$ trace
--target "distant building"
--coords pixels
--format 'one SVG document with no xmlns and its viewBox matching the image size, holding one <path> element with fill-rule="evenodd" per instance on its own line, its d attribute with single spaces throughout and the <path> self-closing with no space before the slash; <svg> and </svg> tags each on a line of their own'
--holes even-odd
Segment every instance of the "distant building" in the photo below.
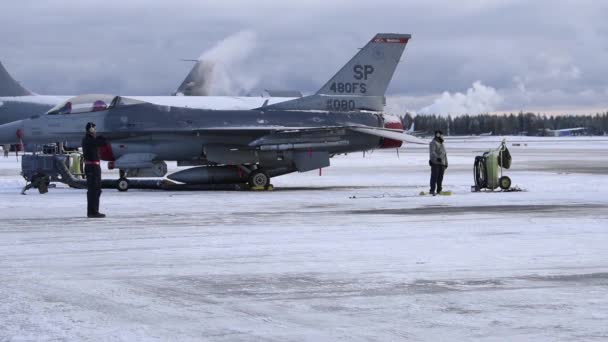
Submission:
<svg viewBox="0 0 608 342">
<path fill-rule="evenodd" d="M 570 128 L 554 130 L 549 129 L 545 129 L 543 133 L 546 136 L 560 137 L 575 136 L 585 135 L 587 130 L 587 128 L 583 127 L 577 127 L 575 128 Z"/>
</svg>

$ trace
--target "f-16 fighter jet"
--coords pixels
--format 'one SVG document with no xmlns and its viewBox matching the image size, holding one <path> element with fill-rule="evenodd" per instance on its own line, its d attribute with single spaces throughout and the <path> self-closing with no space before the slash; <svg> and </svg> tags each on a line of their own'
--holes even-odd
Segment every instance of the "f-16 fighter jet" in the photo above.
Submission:
<svg viewBox="0 0 608 342">
<path fill-rule="evenodd" d="M 188 184 L 249 183 L 255 187 L 268 185 L 272 177 L 298 171 L 304 172 L 329 166 L 331 157 L 337 154 L 383 148 L 398 148 L 403 142 L 426 143 L 421 139 L 405 134 L 399 118 L 382 113 L 385 100 L 384 95 L 405 47 L 411 36 L 407 34 L 378 34 L 314 95 L 294 99 L 266 101 L 259 107 L 254 107 L 258 99 L 223 97 L 129 97 L 102 95 L 85 95 L 70 99 L 52 109 L 45 115 L 0 126 L 0 143 L 42 143 L 52 141 L 72 141 L 80 139 L 87 121 L 95 123 L 99 134 L 104 136 L 109 143 L 101 148 L 101 159 L 108 161 L 108 167 L 121 169 L 120 189 L 128 188 L 127 177 L 146 175 L 165 176 L 167 168 L 164 161 L 176 161 L 183 166 L 196 166 L 167 176 L 170 180 Z"/>
<path fill-rule="evenodd" d="M 65 101 L 72 96 L 65 96 L 41 95 L 35 94 L 26 89 L 13 79 L 0 62 L 0 124 L 4 124 L 10 122 L 27 118 L 33 115 L 44 113 L 56 105 Z"/>
<path fill-rule="evenodd" d="M 42 95 L 36 94 L 25 88 L 12 78 L 0 62 L 0 125 L 14 121 L 28 118 L 34 115 L 43 114 L 59 104 L 64 103 L 75 95 Z M 200 73 L 199 60 L 195 65 L 184 80 L 178 91 L 191 79 L 196 75 L 198 83 L 203 83 L 205 75 Z M 179 93 L 181 95 L 194 95 L 189 92 L 184 91 Z"/>
<path fill-rule="evenodd" d="M 69 99 L 74 97 L 74 95 L 39 95 L 27 89 L 20 84 L 11 76 L 0 62 L 0 125 L 14 121 L 28 118 L 34 115 L 42 114 L 48 111 L 57 105 L 65 102 Z M 202 60 L 196 60 L 194 65 L 174 94 L 181 96 L 205 96 L 209 95 L 209 89 L 212 85 L 213 66 L 216 61 Z M 272 94 L 268 97 L 263 98 L 261 97 L 255 99 L 255 103 L 259 106 L 267 99 L 274 101 L 271 97 L 279 97 L 279 100 L 284 101 L 286 96 L 294 94 L 293 92 L 282 94 L 277 92 L 279 96 Z"/>
</svg>

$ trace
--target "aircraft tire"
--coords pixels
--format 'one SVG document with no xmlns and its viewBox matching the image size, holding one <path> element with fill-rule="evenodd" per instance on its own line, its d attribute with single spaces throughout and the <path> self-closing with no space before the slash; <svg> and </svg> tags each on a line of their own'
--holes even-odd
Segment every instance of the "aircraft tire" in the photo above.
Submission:
<svg viewBox="0 0 608 342">
<path fill-rule="evenodd" d="M 249 175 L 249 183 L 250 187 L 254 188 L 261 187 L 265 187 L 269 186 L 270 182 L 270 178 L 268 174 L 263 170 L 259 169 L 254 171 Z"/>
<path fill-rule="evenodd" d="M 118 191 L 123 192 L 127 191 L 129 188 L 129 181 L 125 178 L 120 178 L 117 183 L 116 186 L 118 190 Z"/>
</svg>

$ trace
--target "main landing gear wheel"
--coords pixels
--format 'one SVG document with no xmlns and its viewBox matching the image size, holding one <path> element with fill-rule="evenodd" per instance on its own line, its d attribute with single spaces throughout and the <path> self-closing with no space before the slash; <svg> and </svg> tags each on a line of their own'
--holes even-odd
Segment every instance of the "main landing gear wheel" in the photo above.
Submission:
<svg viewBox="0 0 608 342">
<path fill-rule="evenodd" d="M 127 191 L 129 188 L 129 181 L 125 178 L 120 178 L 118 181 L 116 186 L 117 186 L 118 191 L 123 192 Z"/>
<path fill-rule="evenodd" d="M 508 190 L 511 186 L 511 181 L 509 177 L 505 176 L 504 176 L 499 179 L 499 187 L 503 190 Z"/>
<path fill-rule="evenodd" d="M 264 171 L 259 169 L 254 171 L 249 175 L 249 184 L 251 188 L 258 188 L 263 187 L 265 188 L 269 186 L 270 182 L 270 178 L 268 174 Z"/>
</svg>

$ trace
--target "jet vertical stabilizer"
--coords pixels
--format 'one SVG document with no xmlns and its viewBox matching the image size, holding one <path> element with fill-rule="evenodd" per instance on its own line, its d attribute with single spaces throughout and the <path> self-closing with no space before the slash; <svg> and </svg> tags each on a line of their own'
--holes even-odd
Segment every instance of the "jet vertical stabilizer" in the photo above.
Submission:
<svg viewBox="0 0 608 342">
<path fill-rule="evenodd" d="M 16 81 L 10 75 L 3 66 L 0 61 L 0 97 L 4 97 L 23 96 L 33 95 L 34 94 L 23 87 Z"/>
<path fill-rule="evenodd" d="M 379 33 L 375 36 L 314 95 L 301 98 L 265 107 L 265 109 L 300 110 L 356 111 L 361 110 L 382 111 L 385 104 L 385 92 L 393 76 L 407 43 L 412 38 L 410 34 Z"/>
<path fill-rule="evenodd" d="M 342 95 L 375 96 L 384 96 L 387 88 L 391 80 L 408 41 L 412 36 L 408 34 L 378 34 L 369 42 L 338 72 L 316 93 L 319 94 L 333 95 L 337 94 Z"/>
<path fill-rule="evenodd" d="M 192 96 L 209 96 L 214 67 L 213 61 L 197 60 L 195 64 L 176 91 L 175 95 Z"/>
</svg>

